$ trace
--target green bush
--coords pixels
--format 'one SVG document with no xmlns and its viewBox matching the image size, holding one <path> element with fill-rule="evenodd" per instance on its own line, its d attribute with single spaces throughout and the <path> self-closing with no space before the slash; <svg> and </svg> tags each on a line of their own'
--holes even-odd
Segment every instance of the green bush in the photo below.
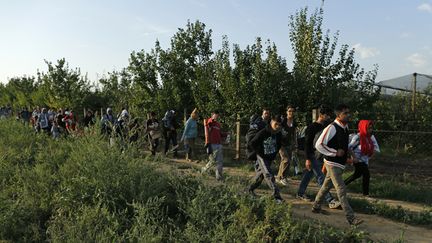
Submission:
<svg viewBox="0 0 432 243">
<path fill-rule="evenodd" d="M 220 184 L 209 184 L 200 177 L 188 176 L 172 171 L 174 167 L 160 160 L 152 161 L 142 153 L 137 146 L 130 146 L 122 151 L 115 147 L 110 147 L 105 139 L 94 133 L 90 133 L 80 137 L 70 137 L 54 140 L 43 134 L 34 134 L 30 129 L 12 121 L 0 121 L 0 155 L 0 201 L 0 239 L 16 242 L 212 242 L 289 242 L 296 241 L 319 242 L 359 241 L 367 236 L 355 230 L 342 231 L 307 220 L 299 221 L 291 217 L 291 210 L 288 204 L 277 205 L 270 199 L 253 199 L 238 193 L 238 188 L 228 188 Z"/>
</svg>

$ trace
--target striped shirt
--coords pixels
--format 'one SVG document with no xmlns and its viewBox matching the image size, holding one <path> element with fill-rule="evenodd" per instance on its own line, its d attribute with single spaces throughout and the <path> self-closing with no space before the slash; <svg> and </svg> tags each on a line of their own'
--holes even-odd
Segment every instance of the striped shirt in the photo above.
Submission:
<svg viewBox="0 0 432 243">
<path fill-rule="evenodd" d="M 337 150 L 328 146 L 328 142 L 336 135 L 336 129 L 334 125 L 330 123 L 323 131 L 317 141 L 315 145 L 316 149 L 322 154 L 329 157 L 336 157 Z M 324 158 L 324 162 L 328 165 L 334 166 L 343 169 L 345 169 L 345 165 L 325 159 Z M 348 129 L 348 126 L 341 123 L 336 119 L 334 122 L 334 124 L 339 126 L 344 129 Z"/>
</svg>

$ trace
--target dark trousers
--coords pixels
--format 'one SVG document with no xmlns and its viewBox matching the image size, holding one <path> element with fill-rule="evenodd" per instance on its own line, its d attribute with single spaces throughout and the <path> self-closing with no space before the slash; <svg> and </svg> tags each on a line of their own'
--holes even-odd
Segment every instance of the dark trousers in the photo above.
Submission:
<svg viewBox="0 0 432 243">
<path fill-rule="evenodd" d="M 157 148 L 159 144 L 159 139 L 151 139 L 151 138 L 150 136 L 149 140 L 151 144 L 151 151 L 152 155 L 156 155 Z"/>
<path fill-rule="evenodd" d="M 345 180 L 345 185 L 347 185 L 352 182 L 358 178 L 363 176 L 362 180 L 363 194 L 364 195 L 369 195 L 369 190 L 370 174 L 369 169 L 367 164 L 360 162 L 354 164 L 355 168 L 355 170 L 353 174 Z"/>
<path fill-rule="evenodd" d="M 165 146 L 165 154 L 167 153 L 169 149 L 169 148 L 171 142 L 173 146 L 176 146 L 177 144 L 177 135 L 176 131 L 166 131 L 164 132 Z M 174 156 L 177 156 L 177 149 L 175 149 L 174 152 Z"/>
<path fill-rule="evenodd" d="M 250 184 L 249 190 L 253 191 L 254 190 L 260 186 L 264 179 L 268 186 L 273 192 L 273 196 L 276 198 L 280 198 L 280 195 L 278 186 L 276 185 L 274 176 L 272 172 L 271 171 L 271 162 L 273 161 L 263 159 L 263 158 L 258 155 L 257 154 L 257 159 L 255 164 L 255 168 L 256 174 L 253 180 L 253 182 L 251 186 Z"/>
</svg>

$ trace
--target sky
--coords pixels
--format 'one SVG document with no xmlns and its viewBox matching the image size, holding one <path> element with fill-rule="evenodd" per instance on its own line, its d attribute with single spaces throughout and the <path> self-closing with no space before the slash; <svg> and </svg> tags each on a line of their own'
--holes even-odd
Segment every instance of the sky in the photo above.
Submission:
<svg viewBox="0 0 432 243">
<path fill-rule="evenodd" d="M 157 1 L 137 0 L 76 0 L 72 1 L 60 0 L 0 0 L 0 82 L 6 83 L 8 79 L 19 76 L 36 76 L 37 70 L 46 71 L 47 67 L 44 60 L 53 62 L 64 57 L 71 68 L 77 67 L 93 81 L 114 70 L 120 70 L 127 66 L 130 52 L 142 50 L 149 51 L 154 47 L 155 41 L 159 40 L 163 48 L 169 48 L 170 39 L 177 30 L 185 26 L 188 20 L 192 21 L 199 20 L 213 31 L 213 49 L 220 49 L 223 35 L 227 35 L 230 42 L 238 44 L 243 48 L 249 44 L 253 44 L 256 38 L 269 39 L 277 45 L 280 55 L 287 59 L 288 68 L 292 68 L 293 56 L 289 36 L 288 17 L 305 6 L 312 11 L 321 5 L 322 0 L 201 0 L 161 0 Z M 432 0 L 361 0 L 326 0 L 324 4 L 324 18 L 323 27 L 333 33 L 339 31 L 339 44 L 346 44 L 356 49 L 356 61 L 367 70 L 372 70 L 374 63 L 379 65 L 377 81 L 385 80 L 415 72 L 428 74 L 432 74 Z"/>
</svg>

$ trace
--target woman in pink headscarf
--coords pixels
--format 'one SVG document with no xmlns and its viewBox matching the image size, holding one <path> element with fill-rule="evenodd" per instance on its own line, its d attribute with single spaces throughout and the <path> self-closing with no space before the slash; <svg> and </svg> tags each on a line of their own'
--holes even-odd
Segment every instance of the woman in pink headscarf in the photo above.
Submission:
<svg viewBox="0 0 432 243">
<path fill-rule="evenodd" d="M 369 196 L 369 187 L 370 175 L 368 166 L 369 160 L 374 154 L 376 152 L 380 152 L 379 146 L 375 138 L 372 134 L 373 128 L 373 121 L 369 120 L 360 120 L 358 127 L 358 133 L 352 137 L 350 141 L 349 148 L 353 151 L 354 157 L 354 162 L 355 170 L 353 174 L 345 180 L 345 184 L 347 185 L 358 178 L 363 177 L 362 183 L 363 193 L 364 196 Z"/>
</svg>

